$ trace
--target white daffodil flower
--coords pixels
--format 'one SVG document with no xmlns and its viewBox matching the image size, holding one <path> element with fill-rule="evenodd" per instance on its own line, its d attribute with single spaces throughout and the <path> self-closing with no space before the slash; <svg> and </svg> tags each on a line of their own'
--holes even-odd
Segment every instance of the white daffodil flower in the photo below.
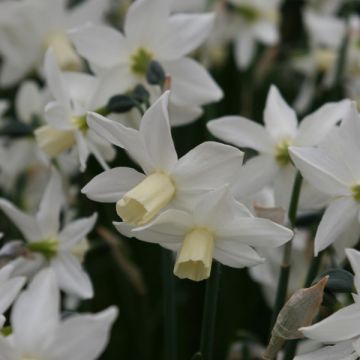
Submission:
<svg viewBox="0 0 360 360">
<path fill-rule="evenodd" d="M 97 23 L 101 22 L 105 11 L 108 7 L 107 1 L 98 0 L 90 0 L 68 9 L 66 0 L 24 0 L 19 2 L 5 1 L 0 3 L 0 12 L 3 16 L 0 20 L 0 30 L 1 36 L 0 51 L 3 61 L 0 77 L 0 84 L 4 86 L 13 85 L 32 70 L 36 70 L 41 74 L 41 68 L 44 54 L 48 47 L 52 47 L 61 69 L 79 69 L 83 66 L 81 60 L 75 51 L 67 35 L 66 31 L 74 27 L 87 22 Z M 11 7 L 9 3 L 14 3 Z"/>
<path fill-rule="evenodd" d="M 60 297 L 55 276 L 51 269 L 47 269 L 40 272 L 30 284 L 28 288 L 20 295 L 13 308 L 11 316 L 11 327 L 12 333 L 7 337 L 0 335 L 0 352 L 2 360 L 63 360 L 67 359 L 76 360 L 96 360 L 104 350 L 109 339 L 111 327 L 118 314 L 116 307 L 111 307 L 97 314 L 83 314 L 70 316 L 64 320 L 60 320 Z"/>
<path fill-rule="evenodd" d="M 203 280 L 209 277 L 213 258 L 226 265 L 238 268 L 256 265 L 264 261 L 252 247 L 278 247 L 291 239 L 293 235 L 292 231 L 269 220 L 254 217 L 246 207 L 235 200 L 226 187 L 220 189 L 208 192 L 196 205 L 192 211 L 188 212 L 175 209 L 170 209 L 163 212 L 151 223 L 143 227 L 137 228 L 131 231 L 132 227 L 125 223 L 114 223 L 117 229 L 127 236 L 136 237 L 141 240 L 159 244 L 177 252 L 177 257 L 173 273 L 180 278 L 185 278 L 197 281 Z"/>
<path fill-rule="evenodd" d="M 10 307 L 24 285 L 26 280 L 24 277 L 18 276 L 12 277 L 12 272 L 13 274 L 14 269 L 13 265 L 9 264 L 0 269 L 0 329 L 4 324 L 6 319 L 3 315 L 9 307 Z"/>
<path fill-rule="evenodd" d="M 313 113 L 305 117 L 299 124 L 295 113 L 284 100 L 276 87 L 271 86 L 267 99 L 264 114 L 264 127 L 255 122 L 239 116 L 228 116 L 208 122 L 208 129 L 215 136 L 222 140 L 239 147 L 247 147 L 258 151 L 259 155 L 247 162 L 246 166 L 247 178 L 252 181 L 246 189 L 250 194 L 258 191 L 266 185 L 273 183 L 274 187 L 276 205 L 284 208 L 288 208 L 296 171 L 291 162 L 288 150 L 289 146 L 311 146 L 318 145 L 338 122 L 344 117 L 350 106 L 350 101 L 346 100 L 336 103 L 328 103 Z M 245 184 L 239 181 L 234 190 L 237 198 L 243 196 Z"/>
<path fill-rule="evenodd" d="M 321 192 L 329 195 L 332 199 L 323 216 L 318 228 L 315 239 L 315 254 L 324 249 L 340 237 L 350 226 L 354 226 L 352 234 L 347 241 L 347 246 L 354 246 L 358 239 L 360 227 L 359 221 L 360 201 L 360 166 L 358 160 L 360 153 L 359 141 L 360 131 L 360 120 L 355 104 L 352 104 L 351 111 L 338 129 L 334 129 L 328 136 L 327 140 L 318 148 L 306 147 L 291 147 L 289 152 L 293 161 L 304 177 L 306 179 Z"/>
<path fill-rule="evenodd" d="M 233 25 L 233 36 L 235 43 L 235 57 L 237 65 L 241 69 L 246 69 L 250 64 L 255 55 L 257 41 L 266 45 L 275 45 L 279 40 L 279 35 L 278 26 L 280 17 L 279 8 L 280 0 L 274 0 L 265 1 L 259 0 L 228 0 L 227 2 L 231 12 L 231 16 L 226 17 Z M 224 10 L 229 11 L 229 9 Z"/>
<path fill-rule="evenodd" d="M 214 18 L 213 14 L 178 14 L 170 15 L 171 1 L 165 0 L 137 0 L 129 7 L 125 21 L 123 33 L 109 27 L 101 26 L 88 26 L 77 28 L 70 32 L 70 36 L 80 54 L 89 61 L 96 73 L 101 74 L 102 82 L 102 90 L 110 96 L 115 94 L 124 93 L 138 84 L 142 83 L 149 88 L 149 92 L 155 92 L 155 98 L 159 96 L 158 87 L 148 87 L 145 77 L 149 63 L 153 60 L 158 61 L 171 78 L 172 97 L 170 111 L 172 115 L 176 114 L 176 118 L 172 116 L 172 125 L 179 125 L 193 120 L 201 114 L 201 106 L 208 103 L 219 100 L 222 96 L 222 91 L 211 78 L 209 74 L 200 64 L 186 56 L 204 42 L 212 27 Z"/>
<path fill-rule="evenodd" d="M 90 217 L 77 220 L 68 224 L 60 232 L 60 212 L 63 205 L 64 198 L 61 187 L 61 180 L 59 174 L 53 170 L 48 184 L 46 188 L 37 213 L 35 216 L 31 216 L 21 211 L 8 201 L 4 199 L 0 199 L 0 208 L 12 221 L 16 225 L 23 235 L 27 242 L 26 247 L 34 255 L 29 258 L 19 258 L 13 263 L 16 268 L 16 273 L 23 273 L 27 275 L 31 274 L 45 266 L 49 266 L 54 269 L 60 288 L 68 293 L 76 295 L 82 298 L 91 298 L 93 295 L 93 288 L 89 277 L 85 271 L 81 267 L 80 261 L 76 256 L 79 248 L 87 235 L 93 227 L 98 216 L 95 214 Z"/>
<path fill-rule="evenodd" d="M 360 326 L 359 322 L 360 316 L 360 300 L 359 296 L 360 288 L 360 252 L 354 249 L 346 249 L 346 253 L 355 274 L 355 287 L 358 294 L 353 294 L 355 303 L 341 309 L 332 315 L 317 323 L 308 327 L 300 328 L 300 331 L 308 338 L 327 344 L 339 343 L 332 346 L 328 346 L 314 352 L 296 357 L 295 360 L 320 360 L 324 359 L 343 360 L 355 360 L 359 358 L 360 354 Z"/>
<path fill-rule="evenodd" d="M 117 213 L 125 222 L 135 225 L 141 225 L 150 221 L 163 209 L 168 206 L 186 208 L 190 207 L 206 192 L 233 182 L 242 164 L 243 153 L 234 147 L 214 142 L 205 142 L 195 148 L 178 160 L 171 134 L 168 111 L 169 92 L 167 91 L 146 111 L 138 131 L 124 126 L 94 113 L 90 113 L 88 117 L 88 125 L 95 131 L 113 144 L 125 149 L 129 154 L 140 166 L 145 174 L 139 172 L 131 168 L 119 167 L 106 171 L 93 179 L 81 190 L 92 200 L 103 202 L 117 202 L 116 207 Z"/>
<path fill-rule="evenodd" d="M 86 112 L 89 110 L 95 110 L 105 103 L 106 99 L 99 96 L 98 89 L 98 80 L 93 76 L 87 74 L 74 72 L 68 73 L 62 73 L 57 64 L 51 48 L 46 54 L 44 67 L 47 82 L 49 89 L 55 100 L 47 104 L 45 111 L 45 115 L 48 125 L 42 126 L 35 130 L 35 137 L 40 148 L 51 158 L 55 157 L 65 151 L 76 147 L 78 152 L 81 172 L 85 170 L 88 157 L 90 153 L 94 154 L 99 163 L 105 168 L 108 168 L 104 158 L 111 160 L 115 154 L 110 144 L 97 136 L 95 133 L 88 129 L 86 121 Z"/>
</svg>

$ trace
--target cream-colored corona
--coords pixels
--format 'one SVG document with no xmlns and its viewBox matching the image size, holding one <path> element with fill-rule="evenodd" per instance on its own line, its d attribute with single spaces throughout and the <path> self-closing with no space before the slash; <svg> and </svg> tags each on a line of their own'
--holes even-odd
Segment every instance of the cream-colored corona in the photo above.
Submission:
<svg viewBox="0 0 360 360">
<path fill-rule="evenodd" d="M 214 249 L 214 236 L 213 232 L 205 228 L 195 228 L 186 235 L 181 250 L 179 251 L 174 270 L 174 274 L 178 277 L 183 279 L 186 278 L 195 281 L 200 281 L 209 278 L 211 269 Z"/>
<path fill-rule="evenodd" d="M 51 158 L 55 157 L 61 153 L 65 151 L 70 149 L 76 142 L 75 136 L 73 130 L 64 130 L 56 129 L 48 125 L 44 125 L 35 130 L 34 134 L 39 147 Z"/>
<path fill-rule="evenodd" d="M 44 46 L 46 48 L 51 47 L 53 51 L 59 65 L 62 70 L 79 71 L 82 69 L 82 62 L 75 50 L 66 34 L 61 32 L 53 32 L 47 36 Z"/>
<path fill-rule="evenodd" d="M 117 212 L 124 222 L 134 225 L 141 225 L 145 224 L 154 218 L 174 197 L 176 190 L 174 182 L 169 175 L 159 172 L 155 172 L 144 179 L 141 183 L 125 194 L 123 198 L 117 202 L 116 207 Z"/>
</svg>

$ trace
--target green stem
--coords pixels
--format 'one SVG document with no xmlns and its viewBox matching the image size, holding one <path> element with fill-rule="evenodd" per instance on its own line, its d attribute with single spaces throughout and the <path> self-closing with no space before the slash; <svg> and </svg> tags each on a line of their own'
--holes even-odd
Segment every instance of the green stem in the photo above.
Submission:
<svg viewBox="0 0 360 360">
<path fill-rule="evenodd" d="M 213 348 L 215 331 L 216 317 L 218 296 L 219 292 L 219 288 L 221 269 L 221 264 L 215 261 L 214 261 L 211 275 L 206 284 L 206 289 L 204 307 L 202 325 L 201 339 L 200 348 L 200 352 L 202 355 L 202 359 L 207 360 L 212 360 L 213 356 Z"/>
<path fill-rule="evenodd" d="M 273 327 L 276 321 L 278 315 L 286 300 L 290 271 L 290 266 L 292 247 L 292 239 L 284 245 L 283 257 L 281 267 L 274 308 L 272 316 L 271 324 L 271 328 Z M 303 179 L 300 173 L 298 172 L 295 178 L 292 190 L 292 193 L 288 212 L 288 216 L 291 228 L 295 228 L 296 217 L 298 205 L 301 189 Z"/>
<path fill-rule="evenodd" d="M 162 265 L 163 289 L 164 293 L 163 300 L 164 334 L 164 360 L 177 360 L 177 330 L 175 286 L 175 278 L 172 271 L 174 265 L 173 260 L 173 255 L 171 251 L 162 248 Z"/>
</svg>

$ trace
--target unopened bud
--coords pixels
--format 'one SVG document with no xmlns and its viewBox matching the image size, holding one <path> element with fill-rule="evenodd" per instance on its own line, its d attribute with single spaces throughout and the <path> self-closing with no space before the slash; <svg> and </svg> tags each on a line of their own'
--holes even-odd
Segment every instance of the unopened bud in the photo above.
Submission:
<svg viewBox="0 0 360 360">
<path fill-rule="evenodd" d="M 317 284 L 309 288 L 300 289 L 295 292 L 283 307 L 278 316 L 271 334 L 271 338 L 268 346 L 263 356 L 263 360 L 270 360 L 275 358 L 277 353 L 282 347 L 286 340 L 303 338 L 302 334 L 298 329 L 302 327 L 310 325 L 317 314 L 323 300 L 324 290 L 329 278 L 328 275 L 320 280 Z"/>
</svg>

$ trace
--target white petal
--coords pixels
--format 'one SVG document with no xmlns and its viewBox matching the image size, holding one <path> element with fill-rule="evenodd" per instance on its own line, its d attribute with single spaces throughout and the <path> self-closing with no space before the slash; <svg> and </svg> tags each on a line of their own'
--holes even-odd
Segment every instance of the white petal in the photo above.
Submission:
<svg viewBox="0 0 360 360">
<path fill-rule="evenodd" d="M 168 107 L 168 103 L 170 92 L 166 91 L 145 113 L 141 121 L 140 128 L 140 134 L 142 135 L 146 148 L 148 154 L 152 161 L 154 167 L 159 170 L 171 171 L 177 161 L 177 155 L 171 133 L 169 121 Z"/>
<path fill-rule="evenodd" d="M 10 343 L 9 340 L 1 335 L 0 338 L 0 359 L 3 360 L 18 360 L 18 355 L 16 351 Z"/>
<path fill-rule="evenodd" d="M 82 268 L 79 260 L 75 258 L 72 254 L 60 251 L 57 255 L 51 262 L 51 267 L 53 268 L 57 278 L 60 288 L 67 293 L 72 294 L 78 296 L 83 299 L 88 299 L 93 297 L 93 289 L 92 284 L 88 275 Z"/>
<path fill-rule="evenodd" d="M 111 307 L 95 315 L 76 315 L 65 320 L 60 326 L 56 333 L 54 342 L 51 347 L 51 359 L 56 360 L 72 359 L 77 360 L 94 360 L 98 358 L 105 348 L 109 340 L 111 327 L 118 315 L 117 307 Z"/>
<path fill-rule="evenodd" d="M 172 174 L 176 182 L 179 193 L 179 197 L 181 196 L 180 192 L 199 190 L 200 191 L 214 189 L 233 182 L 242 164 L 243 156 L 243 152 L 231 146 L 226 145 L 214 142 L 204 142 L 196 147 L 181 158 L 178 162 Z"/>
<path fill-rule="evenodd" d="M 87 144 L 87 142 L 84 136 L 80 131 L 76 131 L 75 134 L 77 148 L 80 166 L 80 171 L 83 172 L 86 170 L 86 166 L 88 158 L 90 154 L 90 150 Z"/>
<path fill-rule="evenodd" d="M 221 88 L 214 81 L 206 69 L 193 59 L 187 58 L 182 58 L 177 60 L 165 62 L 163 64 L 165 70 L 170 75 L 172 80 L 171 85 L 171 102 L 179 106 L 188 106 L 192 105 L 197 106 L 207 104 L 221 99 L 223 95 Z"/>
<path fill-rule="evenodd" d="M 274 191 L 275 205 L 281 207 L 286 210 L 288 210 L 290 203 L 294 182 L 296 175 L 296 170 L 291 164 L 285 167 L 280 167 L 277 174 L 274 179 L 273 183 L 274 187 Z M 301 197 L 301 192 L 300 195 Z"/>
<path fill-rule="evenodd" d="M 60 213 L 62 207 L 64 203 L 64 195 L 62 189 L 61 177 L 58 172 L 54 169 L 52 169 L 50 178 L 42 198 L 37 216 L 37 220 L 42 230 L 43 236 L 56 235 L 59 229 Z"/>
<path fill-rule="evenodd" d="M 214 14 L 210 13 L 206 14 L 176 14 L 170 17 L 170 23 L 175 33 L 178 34 L 178 41 L 176 45 L 178 51 L 177 56 L 181 57 L 186 55 L 201 45 L 206 39 L 211 31 L 213 27 L 214 21 Z"/>
<path fill-rule="evenodd" d="M 23 277 L 15 277 L 2 284 L 0 284 L 0 314 L 2 314 L 8 309 L 15 299 L 24 285 L 26 281 L 27 280 Z"/>
<path fill-rule="evenodd" d="M 216 190 L 210 191 L 204 195 L 195 207 L 193 211 L 193 218 L 197 225 L 209 227 L 217 232 L 219 227 L 221 228 L 224 222 L 227 222 L 240 216 L 249 216 L 250 212 L 246 208 L 242 208 L 239 214 L 239 203 L 234 199 L 229 190 L 228 187 L 221 187 Z"/>
<path fill-rule="evenodd" d="M 279 39 L 279 33 L 277 28 L 274 24 L 269 21 L 258 21 L 253 27 L 254 36 L 263 43 L 267 45 L 273 45 L 277 43 Z"/>
<path fill-rule="evenodd" d="M 351 340 L 346 342 L 342 342 L 338 344 L 333 345 L 324 347 L 313 352 L 300 355 L 295 357 L 294 360 L 356 360 L 358 356 L 354 353 L 354 349 L 351 345 Z"/>
<path fill-rule="evenodd" d="M 237 65 L 240 69 L 246 69 L 250 64 L 255 54 L 256 46 L 255 40 L 252 34 L 248 30 L 247 32 L 243 31 L 238 36 L 236 39 L 235 48 L 235 58 Z"/>
<path fill-rule="evenodd" d="M 179 126 L 180 126 L 188 124 L 194 121 L 198 118 L 203 114 L 203 110 L 201 107 L 197 106 L 192 107 L 186 106 L 179 106 L 175 104 L 170 102 L 169 107 L 170 122 L 172 127 Z"/>
<path fill-rule="evenodd" d="M 267 219 L 252 217 L 238 217 L 230 221 L 224 222 L 224 226 L 218 229 L 218 235 L 222 240 L 224 242 L 240 242 L 251 246 L 262 247 L 278 247 L 292 239 L 293 233 L 290 229 L 275 223 Z"/>
<path fill-rule="evenodd" d="M 273 146 L 273 142 L 269 135 L 264 128 L 264 127 L 251 120 L 238 116 L 226 116 L 224 117 L 210 121 L 207 125 L 208 129 L 213 135 L 222 140 L 238 147 L 246 147 L 267 153 L 272 152 Z"/>
<path fill-rule="evenodd" d="M 111 143 L 125 149 L 134 160 L 142 167 L 145 172 L 152 172 L 154 168 L 152 160 L 146 150 L 145 145 L 139 131 L 126 127 L 119 123 L 115 122 L 95 113 L 89 113 L 87 119 L 88 124 L 96 133 L 104 138 Z"/>
<path fill-rule="evenodd" d="M 142 227 L 135 228 L 132 233 L 136 234 L 140 231 L 150 229 L 154 231 L 166 234 L 178 236 L 184 236 L 187 231 L 194 225 L 193 217 L 188 213 L 184 211 L 175 209 L 168 209 L 155 218 L 152 222 Z"/>
<path fill-rule="evenodd" d="M 108 26 L 101 26 L 87 25 L 75 29 L 69 32 L 69 36 L 74 43 L 79 54 L 92 63 L 105 68 L 110 68 L 120 63 L 123 63 L 129 61 L 129 52 L 126 40 L 120 32 Z"/>
<path fill-rule="evenodd" d="M 63 106 L 63 105 L 55 101 L 52 101 L 45 106 L 45 117 L 48 123 L 53 127 L 57 129 L 64 129 L 62 130 L 72 129 L 72 126 L 69 121 L 70 117 L 71 116 L 68 108 Z"/>
<path fill-rule="evenodd" d="M 338 311 L 332 315 L 313 325 L 308 327 L 300 328 L 301 332 L 307 337 L 318 341 L 327 342 L 335 342 L 350 339 L 356 336 L 360 335 L 359 320 L 360 322 L 360 308 L 359 304 L 352 304 Z"/>
<path fill-rule="evenodd" d="M 270 184 L 280 170 L 273 156 L 269 155 L 260 155 L 252 158 L 245 163 L 245 165 L 241 168 L 237 179 L 232 188 L 234 195 L 237 199 L 248 197 L 253 195 L 260 190 L 265 186 Z"/>
<path fill-rule="evenodd" d="M 338 239 L 339 237 L 357 217 L 359 206 L 351 197 L 341 197 L 340 198 L 333 200 L 328 207 L 325 212 L 318 227 L 315 239 L 315 256 L 317 256 L 318 252 L 324 249 Z"/>
<path fill-rule="evenodd" d="M 170 11 L 170 2 L 166 0 L 155 0 L 151 1 L 143 0 L 139 0 L 132 3 L 128 10 L 125 20 L 124 29 L 127 38 L 135 45 L 152 44 L 155 39 L 158 41 L 166 27 Z"/>
<path fill-rule="evenodd" d="M 180 235 L 174 235 L 167 233 L 156 231 L 156 229 L 149 228 L 142 231 L 133 231 L 134 227 L 123 222 L 113 222 L 114 225 L 119 232 L 125 236 L 130 238 L 134 237 L 139 240 L 155 244 L 159 244 L 163 247 L 171 250 L 176 251 L 181 247 L 184 238 L 184 234 Z M 167 225 L 166 230 L 170 229 Z"/>
<path fill-rule="evenodd" d="M 316 111 L 305 117 L 301 122 L 299 126 L 299 132 L 294 144 L 297 146 L 313 146 L 318 145 L 325 139 L 328 134 L 336 124 L 338 122 L 343 119 L 345 115 L 349 110 L 350 104 L 350 100 L 345 100 L 338 102 L 325 104 Z"/>
<path fill-rule="evenodd" d="M 60 295 L 54 273 L 51 269 L 47 269 L 40 272 L 32 281 L 26 291 L 21 294 L 13 307 L 11 315 L 11 322 L 13 329 L 14 342 L 17 346 L 17 349 L 25 353 L 37 352 L 45 346 L 47 341 L 51 336 L 58 325 L 59 319 Z"/>
<path fill-rule="evenodd" d="M 118 167 L 104 172 L 94 177 L 81 191 L 83 193 L 92 200 L 100 202 L 116 202 L 123 197 L 124 194 L 139 183 L 145 178 L 144 174 L 140 173 L 133 169 L 122 167 Z"/>
<path fill-rule="evenodd" d="M 303 177 L 307 180 L 320 191 L 333 196 L 342 195 L 350 195 L 349 184 L 353 183 L 352 175 L 344 163 L 337 162 L 330 158 L 326 152 L 320 148 L 305 148 L 289 147 L 289 153 L 295 165 L 300 171 Z"/>
<path fill-rule="evenodd" d="M 44 64 L 44 69 L 46 77 L 46 81 L 49 88 L 52 94 L 57 102 L 65 107 L 65 108 L 70 109 L 70 100 L 68 96 L 62 76 L 61 72 L 54 56 L 53 51 L 50 49 L 46 52 Z"/>
<path fill-rule="evenodd" d="M 41 115 L 43 112 L 43 104 L 42 95 L 38 86 L 32 81 L 24 81 L 20 87 L 16 95 L 15 102 L 15 107 L 17 115 L 22 122 L 30 123 L 34 115 Z"/>
<path fill-rule="evenodd" d="M 97 213 L 95 213 L 89 217 L 76 220 L 65 226 L 65 228 L 60 232 L 59 236 L 60 246 L 60 250 L 69 250 L 78 243 L 86 237 L 88 233 L 92 230 L 97 220 Z"/>
<path fill-rule="evenodd" d="M 265 260 L 259 256 L 256 251 L 249 246 L 245 244 L 238 242 L 226 242 L 217 240 L 213 257 L 221 263 L 228 266 L 236 268 L 241 268 L 256 265 L 263 262 Z"/>
<path fill-rule="evenodd" d="M 109 5 L 106 1 L 98 0 L 87 0 L 86 2 L 80 3 L 75 6 L 71 8 L 71 11 L 67 11 L 66 16 L 67 14 L 67 28 L 71 28 L 78 25 L 86 22 L 95 23 L 99 23 L 104 20 L 104 16 L 109 9 Z"/>
<path fill-rule="evenodd" d="M 345 250 L 346 254 L 347 257 L 350 263 L 352 268 L 355 275 L 355 277 L 354 281 L 355 287 L 358 293 L 360 293 L 360 252 L 354 249 L 349 248 Z"/>
<path fill-rule="evenodd" d="M 2 210 L 11 220 L 18 228 L 26 239 L 29 241 L 35 241 L 41 239 L 42 235 L 38 222 L 35 218 L 21 211 L 8 201 L 4 199 L 0 199 L 0 207 Z"/>
<path fill-rule="evenodd" d="M 272 85 L 269 92 L 267 97 L 266 104 L 264 112 L 264 121 L 266 129 L 269 132 L 273 139 L 278 140 L 289 137 L 291 138 L 295 138 L 297 133 L 297 119 L 295 111 L 288 105 L 282 97 L 278 89 L 273 85 Z"/>
</svg>

